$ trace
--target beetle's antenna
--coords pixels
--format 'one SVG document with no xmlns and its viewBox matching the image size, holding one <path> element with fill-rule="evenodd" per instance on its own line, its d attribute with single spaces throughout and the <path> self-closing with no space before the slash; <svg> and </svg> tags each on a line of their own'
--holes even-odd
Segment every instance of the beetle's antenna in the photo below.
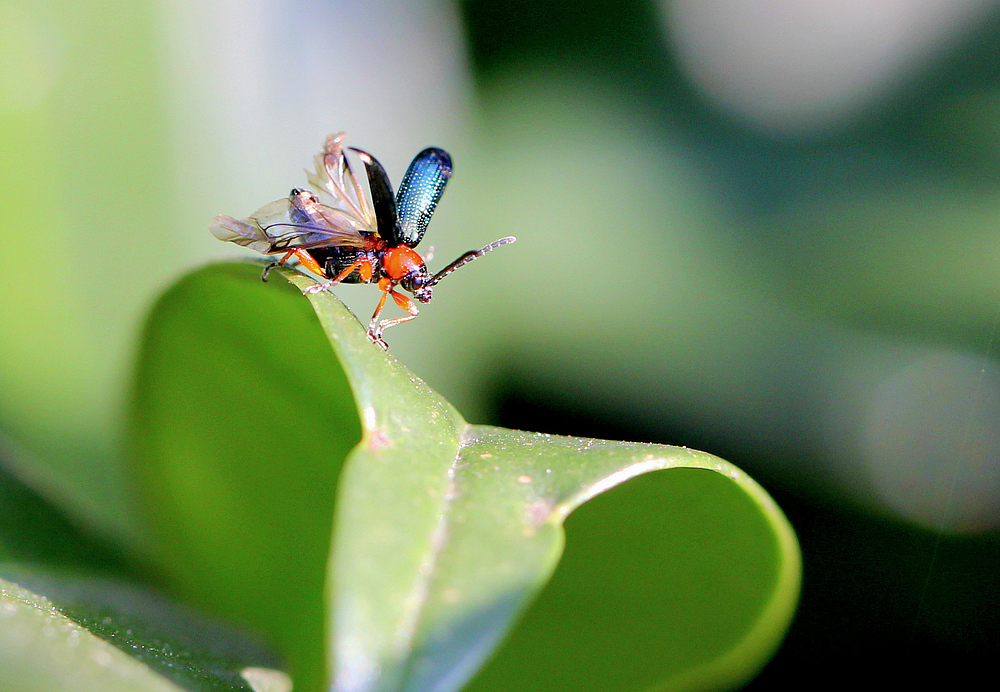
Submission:
<svg viewBox="0 0 1000 692">
<path fill-rule="evenodd" d="M 512 236 L 508 236 L 497 240 L 489 244 L 478 250 L 469 251 L 465 253 L 434 275 L 424 286 L 431 287 L 435 285 L 445 277 L 464 265 L 485 254 L 501 246 L 515 242 L 516 238 Z"/>
</svg>

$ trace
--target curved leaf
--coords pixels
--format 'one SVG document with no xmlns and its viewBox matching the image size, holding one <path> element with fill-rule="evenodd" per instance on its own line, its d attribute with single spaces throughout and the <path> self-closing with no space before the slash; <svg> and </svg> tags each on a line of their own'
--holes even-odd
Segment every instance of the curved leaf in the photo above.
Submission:
<svg viewBox="0 0 1000 692">
<path fill-rule="evenodd" d="M 134 436 L 142 486 L 164 548 L 164 567 L 199 603 L 221 598 L 221 610 L 256 625 L 296 658 L 296 690 L 322 689 L 324 646 L 335 691 L 457 690 L 469 680 L 540 591 L 542 596 L 472 688 L 533 689 L 509 671 L 549 671 L 542 689 L 572 689 L 574 679 L 612 681 L 616 689 L 640 689 L 655 684 L 730 684 L 754 672 L 775 648 L 790 618 L 798 592 L 798 554 L 792 530 L 766 493 L 733 466 L 710 455 L 681 448 L 566 438 L 468 425 L 450 404 L 368 339 L 355 317 L 329 292 L 309 297 L 322 329 L 302 309 L 309 304 L 288 287 L 261 284 L 256 267 L 217 265 L 187 277 L 161 301 L 150 321 L 137 384 Z M 698 470 L 652 474 L 654 491 L 644 503 L 613 501 L 636 480 L 593 504 L 615 508 L 608 514 L 622 530 L 610 541 L 587 526 L 588 506 L 569 520 L 570 552 L 548 587 L 563 549 L 563 521 L 581 503 L 642 473 L 684 467 Z M 280 618 L 301 619 L 286 597 L 293 588 L 310 615 L 326 607 L 328 643 L 290 636 Z M 275 396 L 258 373 L 271 366 L 277 374 L 270 383 L 303 396 L 284 395 L 283 429 L 310 434 L 310 445 L 266 434 Z M 638 531 L 642 553 L 618 552 L 619 574 L 633 575 L 627 589 L 597 579 L 611 547 L 628 545 Z M 583 662 L 574 654 L 613 634 L 629 644 Z M 283 539 L 293 527 L 301 541 L 314 541 L 306 562 Z M 309 517 L 289 517 L 288 503 L 302 503 L 294 492 L 309 492 Z M 359 419 L 361 442 L 346 456 L 347 408 L 356 432 Z M 586 593 L 567 618 L 551 605 Z M 324 333 L 338 358 L 318 356 Z M 605 600 L 627 610 L 622 616 L 594 605 Z M 302 289 L 312 281 L 286 270 L 291 283 Z M 236 563 L 254 585 L 238 584 Z M 330 550 L 325 569 L 316 556 L 319 550 Z M 320 420 L 316 411 L 334 411 L 338 417 Z M 327 569 L 326 605 L 319 587 Z M 638 667 L 642 674 L 622 677 L 622 671 Z M 270 569 L 266 585 L 255 573 Z M 635 612 L 647 616 L 638 627 Z"/>
<path fill-rule="evenodd" d="M 173 589 L 192 603 L 259 631 L 284 653 L 295 673 L 297 690 L 323 689 L 324 619 L 323 593 L 335 489 L 342 462 L 362 434 L 347 382 L 305 299 L 284 280 L 261 283 L 259 266 L 217 265 L 186 277 L 160 298 L 149 318 L 137 369 L 130 421 L 131 458 L 141 505 L 155 538 L 158 560 Z"/>
<path fill-rule="evenodd" d="M 767 660 L 784 632 L 797 594 L 798 566 L 793 535 L 762 512 L 751 482 L 738 472 L 732 478 L 698 468 L 678 468 L 642 474 L 584 504 L 566 520 L 567 547 L 552 577 L 498 653 L 475 678 L 468 690 L 587 691 L 669 689 L 736 689 Z"/>
<path fill-rule="evenodd" d="M 44 692 L 61 689 L 102 692 L 178 692 L 183 689 L 157 675 L 110 644 L 93 635 L 62 614 L 47 599 L 0 578 L 0 688 L 14 692 Z"/>
<path fill-rule="evenodd" d="M 643 687 L 674 677 L 676 684 L 732 684 L 750 675 L 768 659 L 786 629 L 797 601 L 800 564 L 794 533 L 767 493 L 736 467 L 709 454 L 677 447 L 568 438 L 468 425 L 436 393 L 369 342 L 349 312 L 331 293 L 320 293 L 309 298 L 346 369 L 362 416 L 365 437 L 346 463 L 337 507 L 336 538 L 330 569 L 335 690 L 458 690 L 483 662 L 554 569 L 563 549 L 562 521 L 583 502 L 623 482 L 649 471 L 683 467 L 716 471 L 725 482 L 703 485 L 695 496 L 716 506 L 715 520 L 740 519 L 743 530 L 715 536 L 717 544 L 700 546 L 706 558 L 681 564 L 654 562 L 656 568 L 671 568 L 684 579 L 700 570 L 715 575 L 730 562 L 758 559 L 758 578 L 751 582 L 739 571 L 729 585 L 740 598 L 714 596 L 700 601 L 694 618 L 661 613 L 655 630 L 696 643 L 681 655 L 651 657 L 645 661 Z M 591 671 L 604 670 L 603 680 L 625 690 L 613 674 L 632 662 L 598 657 L 594 666 L 567 656 L 568 679 L 600 681 Z M 556 640 L 535 640 L 545 669 L 554 670 Z M 587 634 L 588 608 L 567 632 L 592 641 L 600 629 Z M 655 584 L 657 571 L 641 558 L 631 560 L 630 569 Z M 723 617 L 724 629 L 700 626 L 714 610 L 729 615 L 741 608 L 740 617 Z M 515 674 L 496 689 L 525 689 L 522 662 Z M 704 525 L 686 525 L 685 540 L 703 533 Z M 312 282 L 289 272 L 290 282 L 303 289 Z M 656 514 L 636 519 L 639 526 L 656 522 Z"/>
</svg>

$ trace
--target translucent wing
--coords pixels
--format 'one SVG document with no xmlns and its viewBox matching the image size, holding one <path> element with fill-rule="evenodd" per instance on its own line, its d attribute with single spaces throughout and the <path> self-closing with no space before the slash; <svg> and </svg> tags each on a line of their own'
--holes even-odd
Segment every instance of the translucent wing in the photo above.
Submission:
<svg viewBox="0 0 1000 692">
<path fill-rule="evenodd" d="M 267 204 L 246 219 L 239 220 L 225 215 L 218 216 L 210 229 L 215 237 L 268 254 L 294 248 L 304 249 L 335 246 L 363 247 L 365 243 L 362 233 L 377 233 L 377 223 L 375 211 L 353 171 L 342 146 L 344 133 L 328 137 L 323 151 L 315 157 L 315 172 L 307 172 L 308 181 L 316 193 L 297 189 L 287 198 Z"/>
<path fill-rule="evenodd" d="M 352 223 L 357 230 L 373 233 L 377 232 L 377 220 L 375 210 L 353 170 L 343 148 L 344 133 L 328 136 L 323 151 L 315 157 L 315 172 L 306 172 L 309 184 L 319 193 L 321 203 L 330 208 L 342 212 Z"/>
<path fill-rule="evenodd" d="M 420 242 L 439 201 L 452 174 L 452 161 L 449 153 L 437 148 L 428 148 L 418 154 L 411 163 L 399 188 L 396 200 L 399 218 L 399 241 L 413 248 Z"/>
<path fill-rule="evenodd" d="M 253 249 L 265 255 L 271 251 L 272 241 L 258 224 L 249 218 L 241 220 L 227 215 L 218 215 L 210 227 L 210 231 L 218 239 Z"/>
<path fill-rule="evenodd" d="M 295 248 L 304 249 L 333 246 L 346 246 L 361 247 L 365 244 L 362 234 L 355 228 L 354 219 L 340 211 L 318 203 L 311 193 L 296 189 L 289 197 L 264 206 L 248 218 L 240 220 L 226 215 L 218 215 L 210 230 L 217 238 L 253 249 L 264 254 Z"/>
</svg>

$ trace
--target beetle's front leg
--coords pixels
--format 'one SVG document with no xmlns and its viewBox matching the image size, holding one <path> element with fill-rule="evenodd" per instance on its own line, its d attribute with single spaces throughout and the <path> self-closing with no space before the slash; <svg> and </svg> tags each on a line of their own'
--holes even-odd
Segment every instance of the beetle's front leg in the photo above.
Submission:
<svg viewBox="0 0 1000 692">
<path fill-rule="evenodd" d="M 370 339 L 387 350 L 388 346 L 382 337 L 382 334 L 386 328 L 412 320 L 419 314 L 419 310 L 414 302 L 407 296 L 395 291 L 393 282 L 389 279 L 384 278 L 379 281 L 379 287 L 384 291 L 368 328 L 368 335 Z M 390 294 L 395 303 L 410 314 L 403 317 L 379 320 L 380 315 L 385 306 L 386 300 Z"/>
</svg>

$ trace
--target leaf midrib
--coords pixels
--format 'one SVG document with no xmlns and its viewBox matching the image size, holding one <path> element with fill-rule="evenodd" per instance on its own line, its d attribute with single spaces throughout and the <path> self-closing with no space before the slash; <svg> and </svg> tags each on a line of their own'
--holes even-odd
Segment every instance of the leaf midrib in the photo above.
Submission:
<svg viewBox="0 0 1000 692">
<path fill-rule="evenodd" d="M 446 471 L 447 489 L 442 499 L 441 510 L 430 536 L 430 543 L 428 552 L 421 564 L 419 572 L 420 576 L 415 582 L 412 597 L 413 606 L 405 611 L 411 616 L 400 626 L 396 640 L 396 650 L 401 653 L 411 650 L 421 621 L 421 615 L 425 610 L 431 595 L 431 584 L 436 573 L 437 564 L 448 543 L 451 509 L 458 495 L 456 477 L 462 450 L 466 443 L 467 434 L 471 426 L 466 422 L 458 436 L 459 443 L 454 456 Z M 401 675 L 401 689 L 407 689 L 415 660 L 412 655 L 400 656 L 406 662 Z"/>
</svg>

